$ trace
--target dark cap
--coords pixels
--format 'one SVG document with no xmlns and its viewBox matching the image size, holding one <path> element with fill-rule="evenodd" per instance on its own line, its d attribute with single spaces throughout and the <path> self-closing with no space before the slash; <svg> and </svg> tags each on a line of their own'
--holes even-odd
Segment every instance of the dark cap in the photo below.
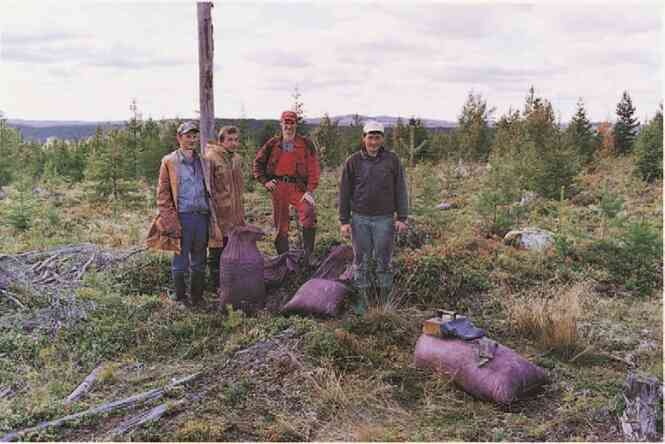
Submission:
<svg viewBox="0 0 665 444">
<path fill-rule="evenodd" d="M 196 122 L 192 121 L 189 121 L 181 123 L 177 129 L 177 135 L 181 136 L 182 135 L 192 131 L 199 132 L 198 124 Z"/>
</svg>

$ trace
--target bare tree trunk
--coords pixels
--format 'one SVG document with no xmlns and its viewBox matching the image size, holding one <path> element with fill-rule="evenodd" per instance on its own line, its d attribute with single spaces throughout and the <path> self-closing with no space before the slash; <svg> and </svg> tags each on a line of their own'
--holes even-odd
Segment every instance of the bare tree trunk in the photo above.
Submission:
<svg viewBox="0 0 665 444">
<path fill-rule="evenodd" d="M 213 78 L 214 58 L 214 52 L 213 29 L 211 15 L 212 2 L 199 2 L 197 5 L 198 29 L 199 70 L 200 116 L 200 140 L 201 154 L 204 155 L 208 140 L 214 140 L 214 119 L 215 115 L 214 110 Z"/>
</svg>

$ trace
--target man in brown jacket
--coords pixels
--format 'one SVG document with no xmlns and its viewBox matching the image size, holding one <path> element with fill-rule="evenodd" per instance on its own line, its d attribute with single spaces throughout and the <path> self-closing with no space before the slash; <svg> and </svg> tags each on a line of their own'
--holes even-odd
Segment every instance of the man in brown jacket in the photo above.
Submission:
<svg viewBox="0 0 665 444">
<path fill-rule="evenodd" d="M 216 217 L 217 224 L 223 236 L 222 246 L 209 248 L 208 265 L 212 286 L 216 291 L 219 286 L 219 273 L 220 257 L 227 242 L 229 233 L 237 226 L 245 224 L 244 218 L 243 197 L 244 187 L 242 169 L 242 160 L 236 151 L 239 145 L 239 129 L 234 126 L 223 126 L 218 133 L 218 143 L 209 143 L 205 158 L 209 161 L 213 207 Z"/>
<path fill-rule="evenodd" d="M 204 164 L 195 149 L 198 142 L 198 128 L 195 122 L 184 122 L 178 127 L 176 138 L 180 147 L 164 157 L 161 164 L 157 190 L 157 201 L 158 213 L 151 225 L 146 242 L 148 247 L 175 252 L 172 262 L 172 275 L 174 280 L 176 301 L 186 302 L 186 287 L 185 274 L 191 271 L 191 302 L 195 305 L 201 304 L 205 277 L 206 247 L 222 247 L 222 235 L 216 222 L 215 213 L 210 211 L 209 187 L 204 176 Z"/>
</svg>

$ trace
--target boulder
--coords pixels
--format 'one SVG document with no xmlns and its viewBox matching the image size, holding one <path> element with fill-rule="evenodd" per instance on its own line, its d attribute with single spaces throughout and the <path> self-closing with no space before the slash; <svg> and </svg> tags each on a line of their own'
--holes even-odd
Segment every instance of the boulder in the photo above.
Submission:
<svg viewBox="0 0 665 444">
<path fill-rule="evenodd" d="M 554 245 L 554 234 L 549 231 L 536 228 L 526 228 L 522 230 L 513 230 L 507 233 L 504 237 L 504 244 L 523 249 L 537 251 L 542 251 L 547 249 Z"/>
</svg>

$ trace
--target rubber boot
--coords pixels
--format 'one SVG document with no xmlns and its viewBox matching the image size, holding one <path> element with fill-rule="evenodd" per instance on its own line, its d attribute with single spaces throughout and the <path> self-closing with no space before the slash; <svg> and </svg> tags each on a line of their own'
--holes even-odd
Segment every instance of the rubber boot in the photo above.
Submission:
<svg viewBox="0 0 665 444">
<path fill-rule="evenodd" d="M 222 248 L 209 248 L 208 261 L 208 268 L 209 276 L 208 285 L 210 290 L 216 293 L 218 289 L 219 285 L 219 271 L 220 259 L 222 251 Z"/>
<path fill-rule="evenodd" d="M 277 235 L 274 242 L 275 247 L 278 255 L 285 253 L 289 251 L 289 244 L 288 237 L 283 235 Z"/>
<path fill-rule="evenodd" d="M 367 312 L 368 304 L 368 294 L 369 288 L 359 288 L 357 290 L 356 299 L 352 307 L 355 314 L 359 316 L 363 316 Z"/>
<path fill-rule="evenodd" d="M 303 228 L 304 262 L 305 266 L 311 266 L 310 262 L 312 258 L 312 254 L 314 250 L 315 240 L 316 228 Z"/>
<path fill-rule="evenodd" d="M 201 306 L 203 303 L 203 296 L 202 298 L 205 282 L 205 272 L 197 271 L 192 272 L 191 279 L 191 302 L 193 306 Z"/>
<path fill-rule="evenodd" d="M 186 293 L 185 272 L 174 272 L 173 275 L 175 290 L 175 301 L 183 303 L 186 301 Z"/>
</svg>

